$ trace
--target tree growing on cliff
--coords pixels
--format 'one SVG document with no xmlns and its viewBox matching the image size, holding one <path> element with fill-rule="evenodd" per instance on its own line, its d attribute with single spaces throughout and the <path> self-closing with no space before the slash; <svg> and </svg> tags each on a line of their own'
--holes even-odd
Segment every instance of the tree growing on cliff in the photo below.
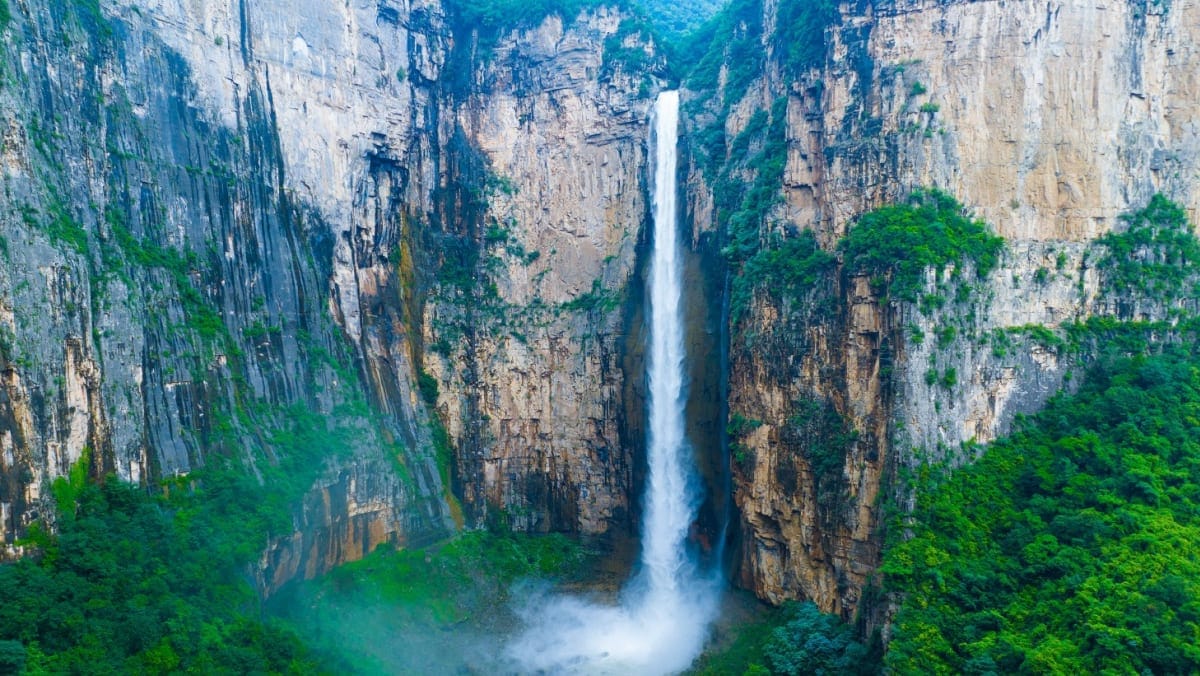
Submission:
<svg viewBox="0 0 1200 676">
<path fill-rule="evenodd" d="M 915 191 L 902 203 L 876 209 L 861 216 L 838 246 L 844 253 L 845 269 L 850 273 L 869 274 L 888 281 L 888 294 L 903 301 L 915 301 L 927 268 L 941 270 L 950 265 L 972 264 L 977 275 L 982 278 L 995 268 L 1004 245 L 1003 239 L 992 234 L 983 222 L 969 217 L 960 203 L 947 193 L 935 188 Z"/>
</svg>

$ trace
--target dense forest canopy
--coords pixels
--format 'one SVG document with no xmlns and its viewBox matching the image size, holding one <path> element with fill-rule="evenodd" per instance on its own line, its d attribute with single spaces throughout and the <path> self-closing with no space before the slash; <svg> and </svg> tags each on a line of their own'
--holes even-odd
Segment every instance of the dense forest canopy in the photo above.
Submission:
<svg viewBox="0 0 1200 676">
<path fill-rule="evenodd" d="M 719 11 L 725 4 L 724 0 L 637 0 L 654 26 L 668 36 L 682 36 L 694 31 Z"/>
<path fill-rule="evenodd" d="M 907 532 L 898 530 L 882 569 L 888 584 L 903 598 L 886 664 L 898 673 L 1197 673 L 1200 661 L 1200 357 L 1181 348 L 1150 357 L 1117 358 L 1096 366 L 1078 395 L 1059 397 L 1011 436 L 990 446 L 977 463 L 942 479 L 934 469 L 925 479 Z"/>
<path fill-rule="evenodd" d="M 81 462 L 67 479 L 56 480 L 55 493 L 60 505 L 55 535 L 39 529 L 27 544 L 35 546 L 36 555 L 0 569 L 0 673 L 166 673 L 179 671 L 199 673 L 312 673 L 317 667 L 295 634 L 275 621 L 262 619 L 257 594 L 245 578 L 237 522 L 212 520 L 210 509 L 195 504 L 216 496 L 188 496 L 172 502 L 110 477 L 102 484 L 86 482 Z"/>
</svg>

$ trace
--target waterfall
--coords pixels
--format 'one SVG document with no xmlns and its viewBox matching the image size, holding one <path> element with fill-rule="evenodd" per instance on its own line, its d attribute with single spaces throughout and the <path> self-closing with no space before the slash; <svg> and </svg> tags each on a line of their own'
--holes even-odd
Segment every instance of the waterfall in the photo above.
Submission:
<svg viewBox="0 0 1200 676">
<path fill-rule="evenodd" d="M 685 361 L 679 245 L 677 232 L 676 185 L 679 97 L 676 91 L 660 93 L 655 105 L 651 142 L 654 158 L 652 255 L 648 298 L 650 303 L 649 390 L 648 469 L 639 575 L 626 587 L 619 606 L 602 606 L 570 597 L 540 597 L 527 600 L 519 612 L 528 627 L 509 647 L 508 654 L 526 671 L 632 674 L 668 674 L 685 670 L 700 652 L 716 610 L 720 587 L 718 574 L 701 575 L 688 551 L 687 537 L 701 498 L 685 430 Z"/>
<path fill-rule="evenodd" d="M 651 596 L 674 593 L 690 567 L 685 545 L 688 530 L 695 516 L 696 499 L 685 436 L 684 347 L 680 267 L 676 226 L 676 156 L 678 113 L 678 91 L 660 94 L 655 107 L 654 144 L 655 151 L 653 255 L 650 270 L 651 333 L 648 375 L 650 397 L 649 430 L 647 442 L 649 470 L 646 491 L 642 562 L 649 574 L 649 592 Z"/>
</svg>

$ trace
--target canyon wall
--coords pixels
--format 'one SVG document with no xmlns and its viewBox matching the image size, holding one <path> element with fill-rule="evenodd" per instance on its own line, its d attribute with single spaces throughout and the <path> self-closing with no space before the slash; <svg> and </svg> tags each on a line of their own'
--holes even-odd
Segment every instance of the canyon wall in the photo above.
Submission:
<svg viewBox="0 0 1200 676">
<path fill-rule="evenodd" d="M 475 200 L 474 208 L 458 208 L 458 234 L 469 248 L 456 264 L 466 275 L 443 274 L 425 309 L 425 368 L 438 382 L 438 409 L 460 451 L 457 468 L 468 524 L 476 527 L 494 518 L 517 530 L 604 533 L 614 526 L 629 531 L 634 449 L 642 445 L 623 430 L 627 377 L 623 362 L 632 311 L 629 298 L 640 295 L 634 264 L 646 216 L 648 118 L 656 81 L 605 51 L 605 41 L 623 41 L 619 47 L 652 62 L 654 46 L 621 34 L 622 14 L 602 9 L 567 24 L 554 16 L 536 28 L 500 41 L 472 84 L 456 102 L 452 133 L 467 139 L 478 170 L 465 163 L 448 181 L 470 181 L 473 195 L 453 199 L 458 204 Z"/>
<path fill-rule="evenodd" d="M 1121 227 L 1120 215 L 1141 209 L 1159 192 L 1182 205 L 1194 221 L 1200 201 L 1194 178 L 1199 166 L 1195 95 L 1199 54 L 1194 46 L 1199 8 L 1195 3 L 986 2 L 844 4 L 826 32 L 824 58 L 799 72 L 786 69 L 774 31 L 783 2 L 763 5 L 757 35 L 766 60 L 754 81 L 725 107 L 724 138 L 734 139 L 751 124 L 754 112 L 775 110 L 784 117 L 786 156 L 778 198 L 762 218 L 758 237 L 765 247 L 809 228 L 830 252 L 858 215 L 926 186 L 945 189 L 1007 240 L 999 267 L 981 281 L 970 271 L 929 271 L 923 292 L 956 298 L 943 307 L 927 308 L 883 296 L 873 280 L 836 269 L 803 294 L 759 287 L 734 332 L 730 379 L 730 409 L 736 420 L 735 495 L 745 532 L 740 581 L 765 599 L 813 598 L 824 610 L 853 615 L 879 561 L 886 506 L 912 498 L 904 486 L 909 471 L 925 462 L 956 464 L 971 460 L 974 446 L 1004 434 L 1017 413 L 1033 412 L 1061 386 L 1076 361 L 1051 337 L 1059 326 L 1095 315 L 1162 320 L 1170 308 L 1145 302 L 1130 312 L 1105 284 L 1095 238 Z M 712 199 L 713 178 L 698 159 L 693 166 L 691 203 L 699 231 L 727 226 Z M 697 98 L 709 101 L 692 125 L 693 144 L 700 144 L 709 121 L 719 117 L 711 92 L 692 82 Z M 846 453 L 836 472 L 816 465 L 814 452 L 831 443 Z M 718 87 L 728 88 L 734 64 L 726 62 Z M 726 166 L 736 166 L 733 145 L 727 142 Z M 751 21 L 736 28 L 754 35 Z"/>
<path fill-rule="evenodd" d="M 341 261 L 350 241 L 351 189 L 366 193 L 365 178 L 314 178 L 336 158 L 307 156 L 310 167 L 293 160 L 295 140 L 316 143 L 312 134 L 282 132 L 291 115 L 313 120 L 273 88 L 285 80 L 278 62 L 249 43 L 253 19 L 244 3 L 223 13 L 210 3 L 204 17 L 187 16 L 179 6 L 34 3 L 15 5 L 5 41 L 5 266 L 2 287 L 6 324 L 2 524 L 7 555 L 20 554 L 17 540 L 33 520 L 54 518 L 48 485 L 85 456 L 92 474 L 143 483 L 190 474 L 201 468 L 257 478 L 290 501 L 292 529 L 277 529 L 261 565 L 260 582 L 268 588 L 297 573 L 315 574 L 343 560 L 358 558 L 381 542 L 421 541 L 452 528 L 437 467 L 426 443 L 421 408 L 398 400 L 385 418 L 371 412 L 383 406 L 364 384 L 375 374 L 365 353 L 358 298 L 339 315 Z M 365 177 L 370 158 L 358 157 L 353 164 Z M 325 194 L 305 194 L 302 184 L 320 185 Z M 337 89 L 360 92 L 350 80 Z"/>
<path fill-rule="evenodd" d="M 50 484 L 86 456 L 93 474 L 149 484 L 179 476 L 187 490 L 204 490 L 221 470 L 252 478 L 285 501 L 291 528 L 272 528 L 255 572 L 264 590 L 360 557 L 381 543 L 418 544 L 496 518 L 519 530 L 628 531 L 633 447 L 622 429 L 627 302 L 644 214 L 646 122 L 655 81 L 655 47 L 617 12 L 605 9 L 481 36 L 463 28 L 440 2 L 307 3 L 294 11 L 251 0 L 197 3 L 171 0 L 53 3 L 32 0 L 11 4 L 13 18 L 4 31 L 3 152 L 5 210 L 0 218 L 0 369 L 0 525 L 6 558 L 22 554 L 19 539 L 33 521 L 54 519 Z"/>
</svg>

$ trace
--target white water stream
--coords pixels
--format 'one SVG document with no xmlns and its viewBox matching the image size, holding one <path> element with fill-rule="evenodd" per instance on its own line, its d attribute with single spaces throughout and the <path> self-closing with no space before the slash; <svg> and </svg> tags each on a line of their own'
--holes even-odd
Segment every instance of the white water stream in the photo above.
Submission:
<svg viewBox="0 0 1200 676">
<path fill-rule="evenodd" d="M 523 670 L 557 673 L 620 674 L 671 674 L 687 669 L 701 650 L 717 608 L 720 586 L 718 575 L 701 574 L 688 552 L 687 536 L 702 497 L 685 434 L 685 361 L 676 201 L 677 133 L 679 105 L 678 92 L 663 92 L 656 101 L 652 139 L 655 160 L 653 253 L 649 294 L 651 314 L 648 376 L 650 392 L 647 477 L 640 571 L 623 592 L 620 606 L 603 606 L 571 597 L 543 596 L 527 600 L 520 612 L 528 628 L 509 646 L 508 653 Z"/>
</svg>

